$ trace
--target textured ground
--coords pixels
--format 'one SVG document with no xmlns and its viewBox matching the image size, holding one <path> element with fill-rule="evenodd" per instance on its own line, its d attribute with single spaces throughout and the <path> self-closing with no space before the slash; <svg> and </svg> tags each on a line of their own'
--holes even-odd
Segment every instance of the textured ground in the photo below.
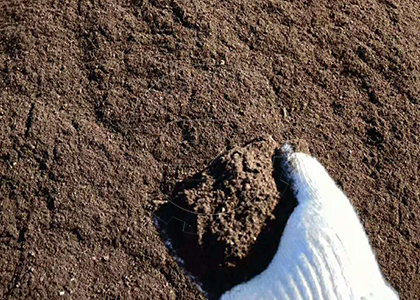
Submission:
<svg viewBox="0 0 420 300">
<path fill-rule="evenodd" d="M 322 162 L 353 202 L 361 217 L 385 275 L 405 299 L 420 299 L 420 201 L 419 191 L 420 7 L 416 1 L 390 0 L 299 1 L 261 0 L 250 1 L 234 0 L 221 1 L 195 0 L 71 1 L 7 0 L 0 4 L 0 298 L 137 299 L 203 299 L 201 292 L 170 255 L 153 222 L 153 214 L 164 205 L 175 184 L 199 172 L 222 152 L 244 144 L 263 134 L 272 135 L 277 142 L 297 138 L 305 140 L 312 154 Z"/>
</svg>

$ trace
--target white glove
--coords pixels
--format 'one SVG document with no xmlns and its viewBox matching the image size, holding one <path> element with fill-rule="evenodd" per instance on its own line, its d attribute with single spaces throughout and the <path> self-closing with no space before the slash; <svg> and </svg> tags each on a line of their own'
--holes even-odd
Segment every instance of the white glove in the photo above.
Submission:
<svg viewBox="0 0 420 300">
<path fill-rule="evenodd" d="M 378 265 L 367 237 L 355 211 L 344 193 L 339 189 L 323 167 L 314 157 L 301 153 L 293 153 L 291 147 L 287 145 L 282 148 L 286 159 L 286 167 L 289 179 L 296 196 L 298 204 L 288 221 L 282 237 L 276 254 L 267 269 L 259 275 L 249 281 L 239 285 L 222 295 L 221 300 L 287 299 L 292 300 L 331 300 L 335 299 L 352 300 L 394 300 L 399 299 L 398 295 L 385 280 Z"/>
</svg>

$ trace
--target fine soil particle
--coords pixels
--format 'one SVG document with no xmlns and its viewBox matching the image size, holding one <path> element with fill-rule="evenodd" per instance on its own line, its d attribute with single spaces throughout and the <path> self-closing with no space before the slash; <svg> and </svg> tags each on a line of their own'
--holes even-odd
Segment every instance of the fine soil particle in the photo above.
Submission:
<svg viewBox="0 0 420 300">
<path fill-rule="evenodd" d="M 203 171 L 176 185 L 172 196 L 167 203 L 155 213 L 164 238 L 171 243 L 171 250 L 183 261 L 182 266 L 200 282 L 210 298 L 217 299 L 221 293 L 241 282 L 248 280 L 265 269 L 275 253 L 284 227 L 289 216 L 296 204 L 293 194 L 286 182 L 281 180 L 281 160 L 279 145 L 270 136 L 253 140 L 243 147 L 235 147 L 217 158 Z M 173 225 L 174 222 L 181 222 L 182 230 Z"/>
<path fill-rule="evenodd" d="M 416 0 L 345 0 L 341 1 L 207 0 L 32 0 L 0 1 L 0 299 L 51 299 L 60 298 L 89 299 L 204 299 L 203 294 L 183 267 L 178 264 L 153 222 L 155 212 L 162 210 L 177 185 L 205 169 L 213 159 L 262 135 L 269 135 L 279 142 L 297 139 L 306 141 L 305 148 L 323 164 L 349 197 L 360 215 L 385 276 L 404 299 L 420 300 L 420 160 L 419 156 L 420 108 L 420 7 Z M 237 271 L 248 258 L 248 266 L 262 269 L 258 256 L 246 252 L 249 246 L 231 245 L 222 267 L 232 261 Z M 203 224 L 202 245 L 206 241 L 204 232 L 224 233 L 225 225 L 206 220 Z M 223 277 L 226 285 L 215 287 L 215 294 L 239 281 L 238 277 L 219 276 L 216 269 L 214 278 Z M 181 226 L 176 243 L 201 247 L 197 240 L 180 243 L 188 235 Z M 268 214 L 270 206 L 256 223 L 275 228 Z M 257 244 L 265 230 L 262 226 L 258 240 L 250 249 L 261 249 Z M 267 239 L 267 245 L 276 248 L 275 239 Z"/>
</svg>

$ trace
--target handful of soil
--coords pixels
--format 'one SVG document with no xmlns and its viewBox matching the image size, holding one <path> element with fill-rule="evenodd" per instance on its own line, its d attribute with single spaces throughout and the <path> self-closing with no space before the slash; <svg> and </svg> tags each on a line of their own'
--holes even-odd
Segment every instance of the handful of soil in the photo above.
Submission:
<svg viewBox="0 0 420 300">
<path fill-rule="evenodd" d="M 181 190 L 177 196 L 181 203 L 186 203 L 197 215 L 197 225 L 198 243 L 204 247 L 215 245 L 206 245 L 210 236 L 218 243 L 217 247 L 223 248 L 224 263 L 233 264 L 237 259 L 241 259 L 247 256 L 251 248 L 255 243 L 267 220 L 274 218 L 273 211 L 280 198 L 273 175 L 272 157 L 278 145 L 273 139 L 268 138 L 258 141 L 254 141 L 242 148 L 234 148 L 214 161 L 199 177 L 200 183 L 195 188 Z"/>
<path fill-rule="evenodd" d="M 217 158 L 203 171 L 177 185 L 170 201 L 156 213 L 160 219 L 166 220 L 165 237 L 171 241 L 176 255 L 184 261 L 184 267 L 202 282 L 205 290 L 216 291 L 217 296 L 234 285 L 251 278 L 265 269 L 276 252 L 281 234 L 288 217 L 295 206 L 295 202 L 284 202 L 282 196 L 287 189 L 287 184 L 281 184 L 279 169 L 280 157 L 275 154 L 280 145 L 270 137 L 264 137 L 252 141 L 243 147 L 235 147 Z M 175 226 L 175 220 L 178 220 L 182 228 Z"/>
</svg>

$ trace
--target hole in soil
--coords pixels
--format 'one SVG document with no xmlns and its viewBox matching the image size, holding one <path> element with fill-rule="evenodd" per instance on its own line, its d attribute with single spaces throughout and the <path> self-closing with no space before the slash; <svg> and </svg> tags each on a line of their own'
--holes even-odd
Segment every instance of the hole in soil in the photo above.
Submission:
<svg viewBox="0 0 420 300">
<path fill-rule="evenodd" d="M 18 242 L 26 242 L 25 233 L 26 235 L 27 229 L 28 228 L 24 228 L 20 230 L 19 233 Z"/>
<path fill-rule="evenodd" d="M 76 236 L 76 237 L 79 242 L 83 242 L 84 241 L 84 237 L 83 236 L 78 228 L 75 228 L 70 231 L 72 234 Z"/>
<path fill-rule="evenodd" d="M 366 131 L 367 139 L 368 143 L 372 145 L 380 145 L 384 141 L 384 137 L 382 133 L 380 132 L 375 128 L 371 128 Z"/>
<path fill-rule="evenodd" d="M 52 196 L 48 195 L 47 198 L 46 202 L 47 204 L 47 208 L 51 211 L 55 210 L 55 200 Z"/>
<path fill-rule="evenodd" d="M 271 144 L 266 146 L 267 141 L 257 141 L 255 145 L 251 143 L 247 147 L 234 149 L 217 159 L 205 170 L 178 184 L 171 195 L 171 200 L 162 206 L 155 213 L 157 226 L 169 250 L 177 261 L 205 292 L 208 299 L 217 299 L 226 291 L 238 284 L 251 279 L 265 270 L 276 253 L 284 227 L 297 202 L 282 169 L 283 159 L 276 147 Z"/>
</svg>

